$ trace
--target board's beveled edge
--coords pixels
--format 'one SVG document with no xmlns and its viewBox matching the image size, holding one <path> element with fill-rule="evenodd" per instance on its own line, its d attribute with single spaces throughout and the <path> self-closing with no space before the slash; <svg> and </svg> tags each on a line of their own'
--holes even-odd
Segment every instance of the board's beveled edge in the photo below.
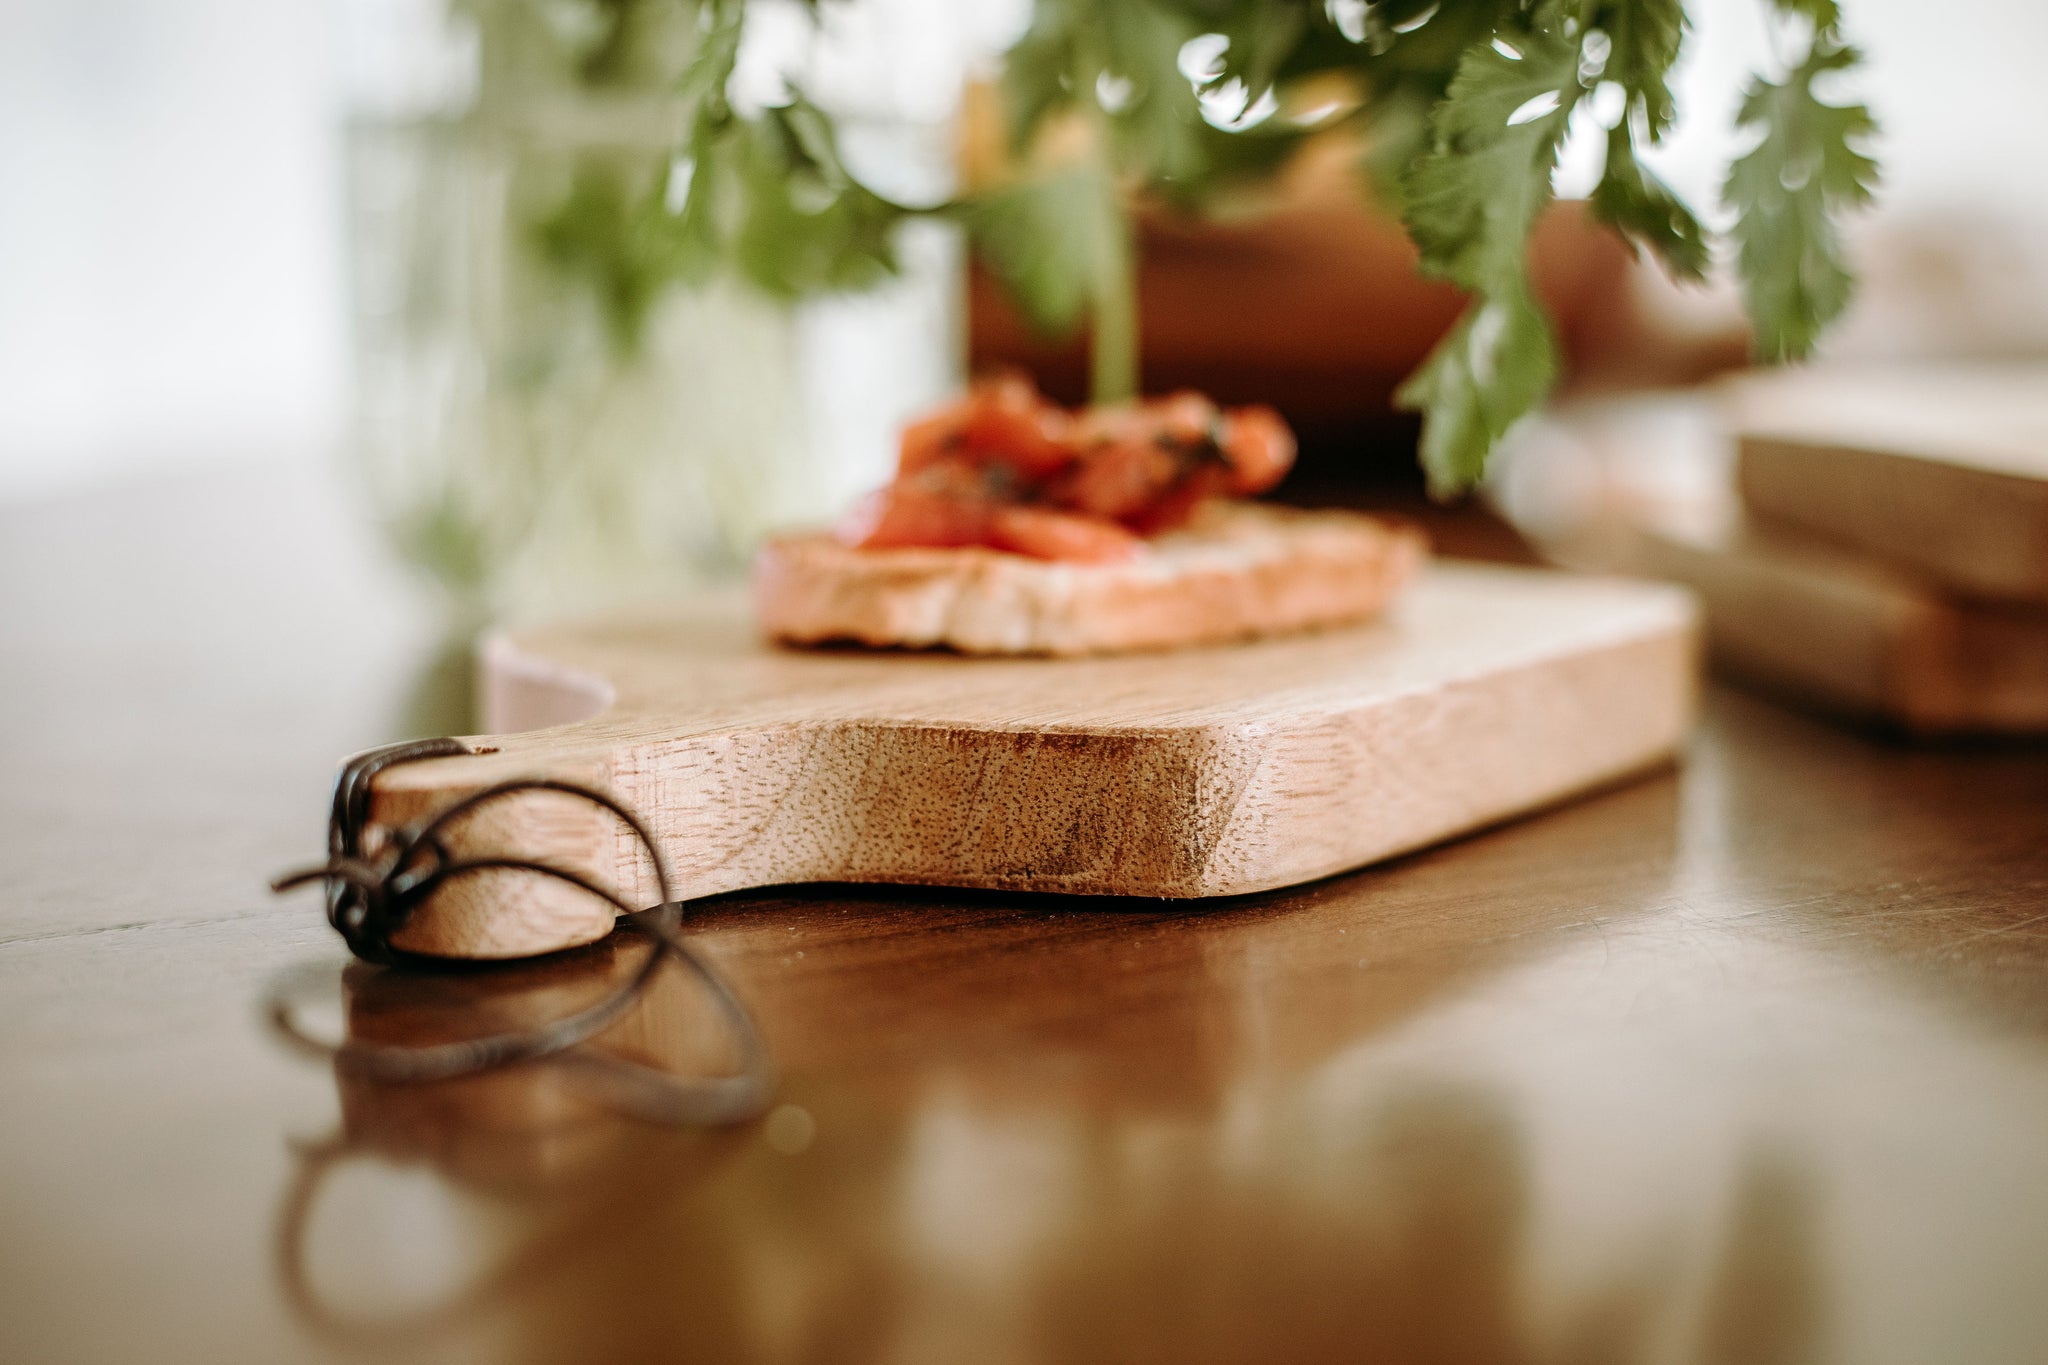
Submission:
<svg viewBox="0 0 2048 1365">
<path fill-rule="evenodd" d="M 1631 635 L 1595 649 L 1535 660 L 1492 677 L 1461 680 L 1432 696 L 1403 696 L 1335 718 L 1310 738 L 1328 753 L 1339 780 L 1329 799 L 1347 801 L 1362 823 L 1345 831 L 1345 843 L 1318 850 L 1294 841 L 1267 841 L 1278 859 L 1248 860 L 1228 875 L 1217 875 L 1201 894 L 1229 895 L 1268 890 L 1340 874 L 1443 842 L 1550 806 L 1672 761 L 1697 717 L 1701 639 L 1696 612 L 1689 608 L 1660 632 Z M 1382 797 L 1375 785 L 1412 795 L 1429 787 L 1429 772 L 1442 761 L 1427 748 L 1400 752 L 1407 728 L 1438 724 L 1463 705 L 1465 714 L 1451 722 L 1474 738 L 1450 756 L 1470 768 L 1504 775 L 1480 786 L 1481 798 L 1421 812 Z M 1558 727 L 1543 704 L 1526 699 L 1546 697 L 1579 710 L 1577 725 Z M 1508 727 L 1474 720 L 1487 715 L 1512 717 Z M 1522 697 L 1519 707 L 1502 699 Z"/>
</svg>

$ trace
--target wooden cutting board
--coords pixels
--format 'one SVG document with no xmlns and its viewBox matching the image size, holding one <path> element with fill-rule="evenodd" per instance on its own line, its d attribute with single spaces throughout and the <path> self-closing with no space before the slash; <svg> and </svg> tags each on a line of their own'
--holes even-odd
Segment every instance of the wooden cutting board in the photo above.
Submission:
<svg viewBox="0 0 2048 1365">
<path fill-rule="evenodd" d="M 2048 734 L 2048 609 L 2014 604 L 1975 602 L 1942 592 L 1920 577 L 1868 556 L 1768 528 L 1727 527 L 1710 534 L 1664 528 L 1640 530 L 1626 566 L 1683 583 L 1698 592 L 1705 612 L 1709 644 L 1717 665 L 1736 675 L 1844 714 L 1926 734 Z"/>
<path fill-rule="evenodd" d="M 706 598 L 665 616 L 565 625 L 490 639 L 483 650 L 484 723 L 501 734 L 468 741 L 476 752 L 389 769 L 374 784 L 372 821 L 413 824 L 463 794 L 511 777 L 544 774 L 596 784 L 633 806 L 659 838 L 682 896 L 807 881 L 896 882 L 1156 897 L 1226 897 L 1320 878 L 1469 831 L 1667 759 L 1688 728 L 1695 707 L 1695 615 L 1689 594 L 1667 586 L 1503 568 L 1436 564 L 1382 622 L 1343 630 L 1181 652 L 1070 660 L 782 649 L 760 641 L 739 596 Z M 613 919 L 605 904 L 530 874 L 485 873 L 446 884 L 393 941 L 411 951 L 466 958 L 520 956 L 598 939 Z M 457 856 L 508 850 L 561 863 L 618 886 L 636 904 L 658 900 L 651 866 L 609 817 L 556 793 L 527 793 L 474 815 L 450 840 Z"/>
<path fill-rule="evenodd" d="M 1797 373 L 1745 384 L 1734 391 L 1740 439 L 1738 482 L 1743 502 L 1756 518 L 1809 532 L 1904 567 L 1958 594 L 2048 607 L 2048 369 L 2033 365 L 1901 368 Z"/>
</svg>

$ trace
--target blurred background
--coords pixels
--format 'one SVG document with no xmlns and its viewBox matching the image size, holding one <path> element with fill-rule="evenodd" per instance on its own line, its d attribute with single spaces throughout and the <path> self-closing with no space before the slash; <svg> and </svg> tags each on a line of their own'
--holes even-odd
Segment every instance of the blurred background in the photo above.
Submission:
<svg viewBox="0 0 2048 1365">
<path fill-rule="evenodd" d="M 4 0 L 0 7 L 0 281 L 0 499 L 27 499 L 86 484 L 229 461 L 306 461 L 333 458 L 348 409 L 349 364 L 344 121 L 360 91 L 363 37 L 395 0 L 276 4 L 261 0 Z M 1937 22 L 1910 0 L 1850 0 L 1846 28 L 1870 55 L 1862 93 L 1882 121 L 1883 208 L 1854 229 L 1870 282 L 1857 313 L 1831 343 L 1836 351 L 2038 347 L 2048 330 L 2033 296 L 2007 285 L 2041 278 L 2039 218 L 2048 200 L 2038 129 L 2048 122 L 2048 89 L 2032 67 L 2048 40 L 2048 11 L 2021 0 L 1971 0 L 1942 8 Z M 1760 4 L 1700 5 L 1679 88 L 1680 131 L 1660 160 L 1670 180 L 1696 204 L 1709 205 L 1732 148 L 1730 114 L 1742 74 L 1770 56 Z M 963 56 L 984 58 L 1009 40 L 1025 20 L 1022 0 L 986 0 L 970 23 L 953 20 Z M 1566 191 L 1598 150 L 1583 138 L 1562 172 Z M 890 3 L 917 24 L 937 23 L 947 7 Z"/>
<path fill-rule="evenodd" d="M 890 474 L 898 426 L 989 365 L 1022 365 L 1065 402 L 1086 397 L 1088 345 L 1035 332 L 948 222 L 916 217 L 892 230 L 900 272 L 873 270 L 872 203 L 820 179 L 806 149 L 721 174 L 774 213 L 719 271 L 701 272 L 647 222 L 692 210 L 676 79 L 699 42 L 680 8 L 589 0 L 0 0 L 0 502 L 38 523 L 22 564 L 70 552 L 83 571 L 131 580 L 142 542 L 78 541 L 36 507 L 115 494 L 141 522 L 202 514 L 236 530 L 208 539 L 228 577 L 266 560 L 265 536 L 292 536 L 357 577 L 404 565 L 447 666 L 424 694 L 459 697 L 469 641 L 484 622 L 617 604 L 735 575 L 766 531 L 829 519 Z M 1899 682 L 1936 635 L 1964 689 L 2023 698 L 1944 706 L 1938 728 L 2038 729 L 2048 721 L 2048 617 L 1975 610 L 1969 573 L 1900 580 L 1885 547 L 1914 538 L 1880 517 L 1855 564 L 1757 563 L 1748 544 L 1670 547 L 1638 535 L 1652 519 L 1723 531 L 1740 519 L 1730 375 L 1745 367 L 1749 340 L 1727 260 L 1704 287 L 1679 288 L 1587 218 L 1579 201 L 1600 180 L 1603 138 L 1589 98 L 1574 117 L 1531 268 L 1564 347 L 1565 378 L 1549 416 L 1521 426 L 1497 453 L 1486 518 L 1441 516 L 1421 495 L 1416 422 L 1391 397 L 1464 306 L 1449 286 L 1422 281 L 1401 226 L 1365 201 L 1349 135 L 1317 135 L 1280 175 L 1208 218 L 1150 205 L 1137 219 L 1139 331 L 1145 387 L 1278 405 L 1302 437 L 1302 458 L 1282 498 L 1392 506 L 1429 521 L 1443 549 L 1681 577 L 1706 593 L 1715 630 L 1769 600 L 1763 644 L 1812 636 L 1783 619 L 1841 620 L 1842 593 L 1862 594 L 1845 647 L 1742 665 L 1848 710 L 1898 713 Z M 1905 0 L 1851 0 L 1843 30 L 1868 56 L 1823 98 L 1867 102 L 1879 121 L 1879 204 L 1844 223 L 1860 282 L 1851 310 L 1822 340 L 1821 369 L 1842 373 L 1900 365 L 2018 363 L 2048 356 L 2048 183 L 2038 142 L 2048 95 L 2030 65 L 2048 41 L 2048 11 L 2016 0 L 1971 0 L 1934 16 Z M 1016 171 L 991 79 L 1031 20 L 1031 0 L 870 0 L 821 6 L 758 0 L 748 8 L 728 95 L 741 115 L 774 125 L 794 79 L 837 123 L 844 162 L 864 186 L 915 207 Z M 1718 186 L 1744 143 L 1732 125 L 1750 74 L 1783 72 L 1799 39 L 1761 3 L 1699 5 L 1676 78 L 1677 130 L 1646 158 L 1713 228 L 1728 225 Z M 2039 449 L 2038 371 L 2019 368 L 1978 394 L 1928 402 L 1978 416 L 1995 406 Z M 1826 531 L 1849 474 L 1770 513 Z M 1962 539 L 1975 535 L 1961 490 L 1946 494 Z M 458 712 L 429 708 L 416 723 L 455 729 Z M 1957 653 L 1958 631 L 2001 642 Z M 739 278 L 786 282 L 778 299 Z M 2024 580 L 1991 595 L 2033 601 Z"/>
</svg>

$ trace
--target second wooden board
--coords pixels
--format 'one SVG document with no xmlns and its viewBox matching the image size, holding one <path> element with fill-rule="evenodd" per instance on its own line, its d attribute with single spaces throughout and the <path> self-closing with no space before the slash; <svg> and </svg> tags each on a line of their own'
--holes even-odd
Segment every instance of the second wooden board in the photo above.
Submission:
<svg viewBox="0 0 2048 1365">
<path fill-rule="evenodd" d="M 1734 390 L 1741 435 L 1738 480 L 1744 504 L 1758 517 L 1810 532 L 1913 571 L 1957 593 L 2048 606 L 2048 370 L 2015 366 L 1796 373 L 1747 383 Z"/>
<path fill-rule="evenodd" d="M 1972 602 L 1945 595 L 1915 576 L 1849 550 L 1764 530 L 1694 534 L 1648 529 L 1638 532 L 1627 563 L 1636 570 L 1682 582 L 1700 594 L 1716 664 L 1741 677 L 1842 713 L 1928 734 L 2048 734 L 2048 609 Z"/>
<path fill-rule="evenodd" d="M 542 774 L 599 785 L 638 810 L 662 845 L 683 896 L 802 881 L 906 882 L 1094 894 L 1203 898 L 1259 891 L 1330 875 L 1492 823 L 1668 758 L 1695 709 L 1695 617 L 1690 597 L 1677 588 L 1527 570 L 1436 565 L 1383 622 L 1229 647 L 1074 660 L 780 649 L 761 641 L 739 597 L 706 599 L 667 617 L 565 625 L 492 640 L 483 654 L 485 721 L 502 734 L 467 741 L 475 752 L 389 769 L 373 787 L 374 823 L 413 824 L 462 795 L 511 777 Z M 513 957 L 595 940 L 611 928 L 604 904 L 528 874 L 487 873 L 445 886 L 394 938 L 400 948 L 445 956 Z M 515 850 L 612 883 L 637 904 L 658 900 L 650 865 L 611 818 L 557 794 L 528 793 L 474 815 L 453 832 L 456 855 Z"/>
</svg>

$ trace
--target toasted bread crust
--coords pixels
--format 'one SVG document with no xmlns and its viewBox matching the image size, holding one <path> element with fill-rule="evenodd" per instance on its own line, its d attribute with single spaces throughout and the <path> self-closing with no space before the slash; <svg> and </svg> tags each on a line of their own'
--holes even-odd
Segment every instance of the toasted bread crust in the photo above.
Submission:
<svg viewBox="0 0 2048 1365">
<path fill-rule="evenodd" d="M 1347 623 L 1374 615 L 1402 588 L 1427 555 L 1427 540 L 1412 526 L 1352 512 L 1302 510 L 1220 501 L 1204 507 L 1186 528 L 1158 538 L 1139 559 L 1112 566 L 1043 561 L 986 549 L 852 549 L 821 533 L 770 540 L 755 560 L 755 597 L 762 624 L 771 636 L 794 643 L 856 642 L 873 646 L 948 647 L 969 653 L 1073 655 L 1175 647 Z"/>
</svg>

